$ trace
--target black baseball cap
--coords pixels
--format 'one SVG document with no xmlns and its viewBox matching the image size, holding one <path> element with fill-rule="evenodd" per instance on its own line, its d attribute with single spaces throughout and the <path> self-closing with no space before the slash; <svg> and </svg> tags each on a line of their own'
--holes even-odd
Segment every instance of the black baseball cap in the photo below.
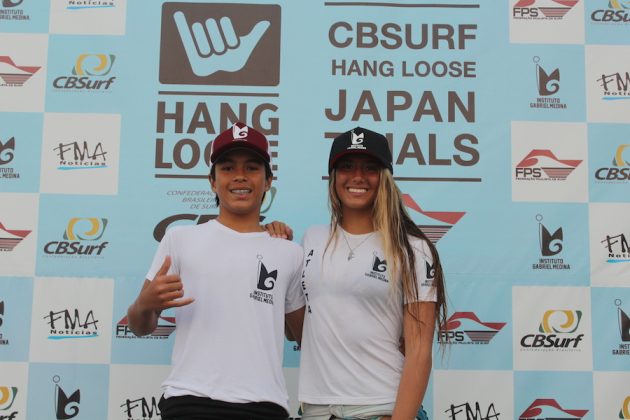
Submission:
<svg viewBox="0 0 630 420">
<path fill-rule="evenodd" d="M 329 175 L 332 170 L 339 159 L 344 156 L 351 154 L 362 154 L 370 156 L 376 159 L 393 174 L 393 168 L 392 157 L 386 137 L 379 133 L 360 127 L 356 128 L 341 134 L 334 139 L 331 147 L 328 168 Z"/>
</svg>

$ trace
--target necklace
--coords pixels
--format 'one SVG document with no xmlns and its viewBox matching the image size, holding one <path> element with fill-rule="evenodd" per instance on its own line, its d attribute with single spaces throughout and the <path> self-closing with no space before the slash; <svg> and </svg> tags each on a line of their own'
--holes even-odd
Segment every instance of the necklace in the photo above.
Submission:
<svg viewBox="0 0 630 420">
<path fill-rule="evenodd" d="M 353 247 L 350 244 L 343 228 L 340 228 L 343 237 L 349 249 L 349 252 L 347 258 L 348 261 L 355 257 L 354 252 L 357 249 L 371 237 L 374 233 L 375 232 L 372 232 L 368 235 L 357 245 Z"/>
</svg>

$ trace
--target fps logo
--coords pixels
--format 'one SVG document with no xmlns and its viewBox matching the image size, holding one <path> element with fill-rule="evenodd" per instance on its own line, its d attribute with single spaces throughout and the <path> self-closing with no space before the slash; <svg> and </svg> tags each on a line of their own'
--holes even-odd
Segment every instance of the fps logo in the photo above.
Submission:
<svg viewBox="0 0 630 420">
<path fill-rule="evenodd" d="M 579 310 L 548 310 L 544 312 L 542 320 L 539 327 L 539 334 L 528 334 L 522 337 L 520 341 L 522 349 L 543 350 L 551 350 L 574 351 L 578 350 L 578 346 L 585 334 L 577 334 L 583 312 Z"/>
<path fill-rule="evenodd" d="M 182 3 L 168 2 L 163 4 L 159 78 L 161 84 L 278 86 L 279 81 L 280 41 L 280 6 L 276 5 L 233 4 L 227 3 Z"/>
<path fill-rule="evenodd" d="M 515 19 L 535 19 L 550 20 L 560 20 L 577 4 L 579 0 L 519 0 L 514 5 L 512 11 L 512 17 Z"/>
<path fill-rule="evenodd" d="M 75 217 L 70 219 L 62 236 L 64 240 L 48 242 L 44 247 L 44 253 L 49 256 L 75 256 L 86 257 L 84 256 L 99 257 L 110 242 L 105 241 L 100 241 L 103 236 L 109 219 L 103 218 L 81 218 Z"/>
<path fill-rule="evenodd" d="M 113 66 L 116 56 L 111 54 L 80 54 L 76 60 L 71 75 L 57 77 L 53 82 L 53 87 L 62 90 L 87 91 L 108 91 L 116 78 L 115 76 L 109 76 Z"/>
<path fill-rule="evenodd" d="M 403 194 L 403 201 L 405 206 L 419 213 L 432 221 L 431 225 L 423 224 L 419 224 L 418 226 L 426 235 L 431 242 L 435 244 L 466 214 L 465 212 L 435 211 L 424 211 L 414 200 L 409 194 Z"/>
<path fill-rule="evenodd" d="M 597 183 L 620 184 L 628 183 L 630 180 L 630 144 L 622 144 L 617 147 L 611 162 L 613 164 L 609 167 L 601 167 L 596 169 L 594 175 Z M 624 153 L 629 156 L 624 157 Z"/>
<path fill-rule="evenodd" d="M 7 229 L 0 221 L 0 252 L 4 252 L 13 251 L 14 248 L 33 231 L 27 230 L 23 230 Z"/>
<path fill-rule="evenodd" d="M 577 420 L 583 418 L 588 412 L 588 410 L 580 409 L 566 409 L 560 406 L 555 399 L 537 399 L 517 418 L 520 420 L 547 419 L 554 419 L 561 420 L 566 419 Z"/>
<path fill-rule="evenodd" d="M 579 166 L 582 160 L 570 160 L 557 158 L 551 150 L 541 149 L 535 149 L 526 155 L 515 167 L 515 180 L 522 181 L 565 181 L 570 174 Z"/>
<path fill-rule="evenodd" d="M 0 56 L 0 87 L 4 86 L 21 87 L 42 67 L 32 66 L 19 66 L 14 63 L 11 57 L 7 56 Z"/>
<path fill-rule="evenodd" d="M 52 378 L 55 385 L 54 395 L 55 405 L 55 414 L 57 420 L 67 420 L 75 417 L 79 414 L 80 406 L 80 389 L 76 389 L 69 397 L 59 384 L 61 378 L 56 375 Z"/>
<path fill-rule="evenodd" d="M 262 255 L 257 255 L 258 262 L 257 275 L 257 288 L 250 293 L 250 297 L 256 301 L 273 305 L 273 294 L 269 292 L 274 288 L 278 274 L 277 270 L 269 271 L 268 270 L 262 261 L 263 257 Z"/>
<path fill-rule="evenodd" d="M 169 317 L 159 316 L 156 329 L 149 335 L 138 337 L 130 330 L 127 316 L 125 316 L 116 324 L 116 338 L 133 339 L 168 339 L 171 334 L 175 331 L 176 325 L 176 321 L 175 317 Z"/>
<path fill-rule="evenodd" d="M 482 344 L 487 345 L 494 337 L 506 324 L 505 322 L 482 322 L 474 312 L 456 312 L 446 321 L 446 325 L 443 332 L 439 333 L 438 342 L 442 343 L 459 344 Z"/>
</svg>

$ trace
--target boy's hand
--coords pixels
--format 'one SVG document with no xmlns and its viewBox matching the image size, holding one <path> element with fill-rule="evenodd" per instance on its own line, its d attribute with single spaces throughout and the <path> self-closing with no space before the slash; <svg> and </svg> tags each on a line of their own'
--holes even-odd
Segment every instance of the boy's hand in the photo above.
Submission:
<svg viewBox="0 0 630 420">
<path fill-rule="evenodd" d="M 273 222 L 263 225 L 263 228 L 268 232 L 271 237 L 280 238 L 289 240 L 293 240 L 293 232 L 291 228 L 286 224 L 282 222 L 278 221 L 273 221 Z"/>
<path fill-rule="evenodd" d="M 178 274 L 167 274 L 171 264 L 171 259 L 168 255 L 155 277 L 142 291 L 139 298 L 140 307 L 146 310 L 154 311 L 158 313 L 168 308 L 185 306 L 193 302 L 194 298 L 183 298 L 184 295 L 183 284 Z"/>
</svg>

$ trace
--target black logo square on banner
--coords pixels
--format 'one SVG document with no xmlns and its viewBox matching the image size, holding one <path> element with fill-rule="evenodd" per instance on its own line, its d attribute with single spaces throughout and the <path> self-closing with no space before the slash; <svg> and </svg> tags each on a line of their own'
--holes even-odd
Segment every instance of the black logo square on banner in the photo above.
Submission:
<svg viewBox="0 0 630 420">
<path fill-rule="evenodd" d="M 159 82 L 163 84 L 274 86 L 279 85 L 281 9 L 279 5 L 263 5 L 216 3 L 179 3 L 169 2 L 163 4 L 161 30 Z"/>
</svg>

